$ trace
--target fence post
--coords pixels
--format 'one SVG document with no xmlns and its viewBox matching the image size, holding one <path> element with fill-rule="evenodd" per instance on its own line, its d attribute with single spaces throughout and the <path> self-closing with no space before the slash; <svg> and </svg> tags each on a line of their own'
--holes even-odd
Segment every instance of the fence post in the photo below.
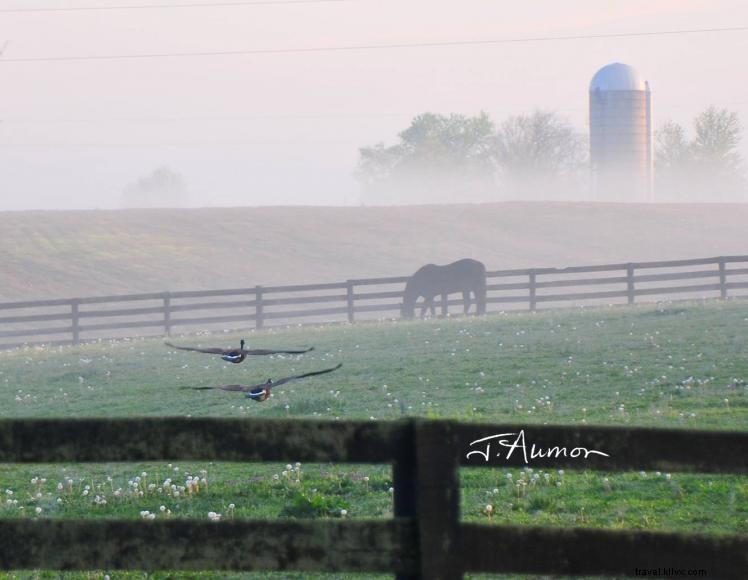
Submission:
<svg viewBox="0 0 748 580">
<path fill-rule="evenodd" d="M 403 444 L 398 447 L 398 456 L 393 465 L 393 486 L 394 490 L 393 505 L 394 518 L 411 518 L 416 522 L 417 515 L 416 490 L 416 454 L 415 423 L 414 419 L 407 419 Z M 399 574 L 395 575 L 395 580 L 415 580 L 420 578 L 420 574 Z M 420 549 L 418 554 L 419 570 L 420 568 Z"/>
<path fill-rule="evenodd" d="M 71 299 L 71 315 L 72 337 L 73 344 L 80 344 L 80 332 L 79 309 L 79 299 Z"/>
<path fill-rule="evenodd" d="M 536 311 L 536 273 L 534 269 L 531 269 L 529 273 L 529 311 Z"/>
<path fill-rule="evenodd" d="M 459 464 L 462 451 L 459 447 L 454 422 L 417 419 L 414 422 L 416 503 L 421 579 L 448 580 L 462 579 L 464 566 L 460 520 L 459 477 Z"/>
<path fill-rule="evenodd" d="M 263 294 L 262 286 L 259 285 L 255 287 L 255 326 L 258 330 L 263 328 L 264 322 Z"/>
<path fill-rule="evenodd" d="M 441 316 L 445 318 L 448 316 L 448 294 L 442 292 L 441 297 Z"/>
<path fill-rule="evenodd" d="M 355 311 L 354 310 L 354 283 L 350 280 L 346 280 L 347 290 L 347 294 L 346 298 L 347 302 L 347 315 L 349 323 L 353 323 Z"/>
<path fill-rule="evenodd" d="M 165 291 L 163 298 L 164 320 L 164 332 L 166 337 L 171 337 L 171 317 L 170 319 L 171 311 L 171 302 L 170 291 Z"/>
<path fill-rule="evenodd" d="M 418 540 L 418 573 L 414 575 L 398 575 L 396 580 L 454 580 L 462 578 L 464 567 L 460 521 L 458 468 L 462 451 L 459 447 L 454 422 L 439 420 L 410 419 L 407 425 L 405 441 L 393 466 L 394 508 L 395 518 L 414 518 Z"/>
<path fill-rule="evenodd" d="M 634 273 L 634 269 L 633 264 L 629 263 L 627 266 L 627 300 L 629 305 L 634 304 L 635 298 Z"/>
<path fill-rule="evenodd" d="M 720 287 L 720 291 L 721 299 L 726 299 L 727 297 L 726 274 L 727 276 L 725 258 L 721 256 L 718 260 L 719 269 Z"/>
</svg>

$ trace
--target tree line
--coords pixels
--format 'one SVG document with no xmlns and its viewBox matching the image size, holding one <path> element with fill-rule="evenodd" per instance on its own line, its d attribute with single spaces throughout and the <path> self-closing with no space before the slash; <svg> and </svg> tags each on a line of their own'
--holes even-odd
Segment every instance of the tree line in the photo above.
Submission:
<svg viewBox="0 0 748 580">
<path fill-rule="evenodd" d="M 497 125 L 485 111 L 474 116 L 425 113 L 414 118 L 409 127 L 398 134 L 398 142 L 390 147 L 381 143 L 359 149 L 359 161 L 355 174 L 361 185 L 364 203 L 426 203 L 495 201 L 508 199 L 523 200 L 572 200 L 589 199 L 589 153 L 588 138 L 557 113 L 538 110 L 532 113 L 512 116 Z M 744 162 L 738 150 L 742 135 L 742 128 L 736 113 L 710 106 L 693 120 L 693 137 L 688 137 L 684 127 L 668 121 L 655 132 L 655 196 L 658 201 L 742 201 L 748 198 Z"/>
</svg>

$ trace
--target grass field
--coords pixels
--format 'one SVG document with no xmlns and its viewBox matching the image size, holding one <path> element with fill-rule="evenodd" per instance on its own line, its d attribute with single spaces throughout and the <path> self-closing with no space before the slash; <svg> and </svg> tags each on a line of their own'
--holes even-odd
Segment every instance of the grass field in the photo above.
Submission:
<svg viewBox="0 0 748 580">
<path fill-rule="evenodd" d="M 92 211 L 0 212 L 0 302 L 7 301 L 146 292 L 211 289 L 343 281 L 347 279 L 408 275 L 427 262 L 446 263 L 466 256 L 483 261 L 489 269 L 566 266 L 733 255 L 748 243 L 748 204 L 646 204 L 515 202 L 508 203 L 396 207 L 284 207 Z"/>
<path fill-rule="evenodd" d="M 261 357 L 234 366 L 211 356 L 172 350 L 157 340 L 142 339 L 46 349 L 32 348 L 0 352 L 0 417 L 168 416 L 279 417 L 385 420 L 411 415 L 489 422 L 613 425 L 748 430 L 748 301 L 734 301 L 543 312 L 345 326 L 287 328 L 245 333 L 251 347 L 315 345 L 309 355 Z M 313 465 L 160 464 L 142 465 L 7 465 L 0 467 L 0 517 L 57 518 L 208 518 L 213 511 L 223 519 L 308 517 L 391 518 L 391 473 L 385 466 Z M 748 533 L 748 477 L 670 473 L 606 473 L 565 470 L 462 469 L 462 511 L 464 520 L 498 523 L 662 530 L 710 533 Z M 344 366 L 334 374 L 284 386 L 267 402 L 261 405 L 224 391 L 184 391 L 177 387 L 257 382 L 330 366 L 341 361 Z M 174 338 L 175 342 L 192 345 L 237 345 L 239 334 Z"/>
</svg>

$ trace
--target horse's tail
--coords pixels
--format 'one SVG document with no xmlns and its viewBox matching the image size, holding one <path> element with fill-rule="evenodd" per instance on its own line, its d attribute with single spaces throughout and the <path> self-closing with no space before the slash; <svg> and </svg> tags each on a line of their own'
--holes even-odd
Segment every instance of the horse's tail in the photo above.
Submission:
<svg viewBox="0 0 748 580">
<path fill-rule="evenodd" d="M 475 292 L 476 302 L 476 308 L 477 314 L 485 314 L 487 301 L 487 282 L 485 268 L 483 266 Z"/>
</svg>

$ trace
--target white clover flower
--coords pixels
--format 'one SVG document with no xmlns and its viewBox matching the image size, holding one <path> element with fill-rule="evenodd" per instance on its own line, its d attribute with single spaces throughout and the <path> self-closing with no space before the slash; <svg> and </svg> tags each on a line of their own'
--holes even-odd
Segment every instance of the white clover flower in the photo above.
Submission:
<svg viewBox="0 0 748 580">
<path fill-rule="evenodd" d="M 41 514 L 42 512 L 42 508 L 40 507 L 36 507 L 35 509 L 35 513 L 37 514 Z"/>
<path fill-rule="evenodd" d="M 394 493 L 394 487 L 390 487 L 388 490 L 389 493 L 392 494 Z"/>
<path fill-rule="evenodd" d="M 370 478 L 368 476 L 364 476 L 363 480 L 368 483 Z"/>
<path fill-rule="evenodd" d="M 492 505 L 491 504 L 487 504 L 485 507 L 485 509 L 486 513 L 490 514 L 493 513 L 494 509 Z"/>
<path fill-rule="evenodd" d="M 340 511 L 340 515 L 343 517 L 345 517 L 347 514 L 348 513 L 346 509 L 341 509 Z"/>
<path fill-rule="evenodd" d="M 166 507 L 163 505 L 161 505 L 159 509 L 161 512 L 165 512 L 166 511 Z"/>
<path fill-rule="evenodd" d="M 150 512 L 146 510 L 142 510 L 144 511 L 140 511 L 140 517 L 142 518 L 146 518 L 149 514 Z"/>
<path fill-rule="evenodd" d="M 82 496 L 87 496 L 89 494 L 89 490 L 85 490 L 85 488 L 82 493 Z"/>
<path fill-rule="evenodd" d="M 228 507 L 229 510 L 233 510 L 235 509 L 235 505 L 234 503 L 230 503 Z"/>
<path fill-rule="evenodd" d="M 671 480 L 671 475 L 670 473 L 666 473 L 665 476 L 666 480 L 669 481 Z"/>
</svg>

